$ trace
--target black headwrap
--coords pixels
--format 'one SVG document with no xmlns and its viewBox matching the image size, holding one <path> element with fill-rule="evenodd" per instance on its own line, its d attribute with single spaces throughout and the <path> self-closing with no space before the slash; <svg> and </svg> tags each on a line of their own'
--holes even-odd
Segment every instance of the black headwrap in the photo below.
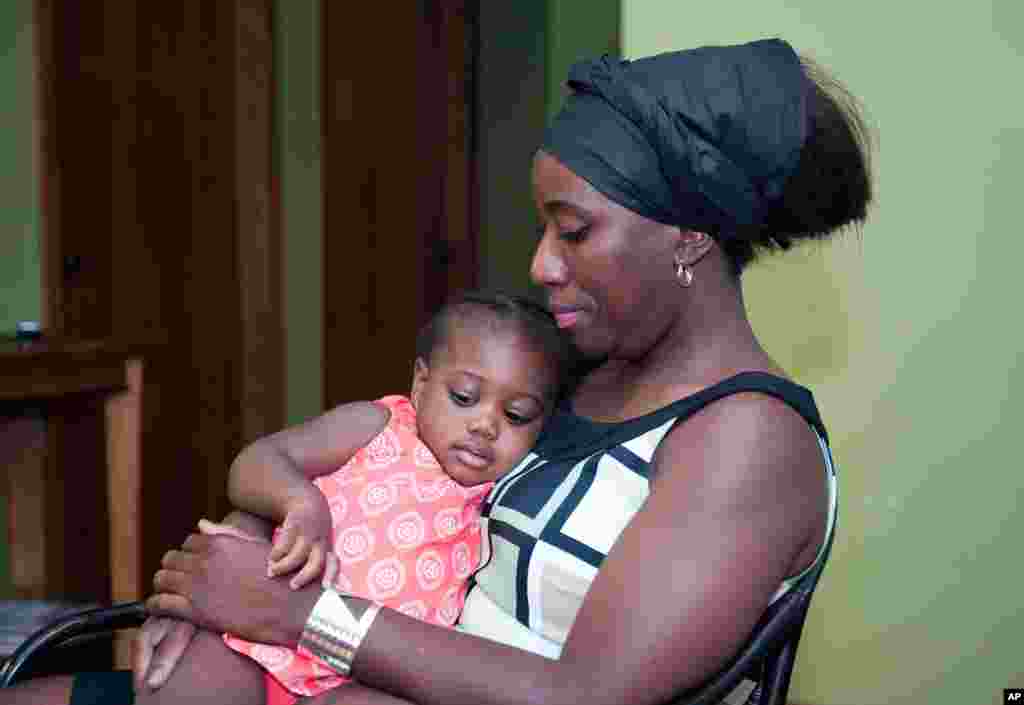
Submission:
<svg viewBox="0 0 1024 705">
<path fill-rule="evenodd" d="M 548 129 L 542 148 L 615 202 L 658 222 L 729 236 L 737 227 L 762 225 L 772 203 L 780 198 L 786 180 L 796 167 L 806 134 L 805 100 L 808 85 L 797 54 L 782 40 L 764 40 L 738 46 L 706 47 L 664 54 L 629 62 L 608 56 L 575 64 L 570 70 L 568 84 L 573 92 Z"/>
</svg>

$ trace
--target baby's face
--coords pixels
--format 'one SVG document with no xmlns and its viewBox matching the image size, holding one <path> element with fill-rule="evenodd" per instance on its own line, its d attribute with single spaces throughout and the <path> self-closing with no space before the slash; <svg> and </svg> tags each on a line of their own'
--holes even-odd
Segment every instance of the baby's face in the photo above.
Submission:
<svg viewBox="0 0 1024 705">
<path fill-rule="evenodd" d="M 481 336 L 479 326 L 466 328 L 455 322 L 445 344 L 435 351 L 430 362 L 417 360 L 411 397 L 416 410 L 420 437 L 433 453 L 447 474 L 462 485 L 467 486 L 493 481 L 513 468 L 534 445 L 552 406 L 551 393 L 556 381 L 553 365 L 549 357 L 515 331 L 499 331 Z"/>
</svg>

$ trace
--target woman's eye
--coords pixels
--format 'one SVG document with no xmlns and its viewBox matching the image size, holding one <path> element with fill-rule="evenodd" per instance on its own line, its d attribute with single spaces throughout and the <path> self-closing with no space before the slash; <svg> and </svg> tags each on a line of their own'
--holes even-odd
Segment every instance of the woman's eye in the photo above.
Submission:
<svg viewBox="0 0 1024 705">
<path fill-rule="evenodd" d="M 470 406 L 473 402 L 472 396 L 454 391 L 450 391 L 450 397 L 454 403 L 460 406 Z"/>
<path fill-rule="evenodd" d="M 567 231 L 560 233 L 560 238 L 571 243 L 578 243 L 583 241 L 589 232 L 590 226 L 588 225 L 572 231 Z"/>
</svg>

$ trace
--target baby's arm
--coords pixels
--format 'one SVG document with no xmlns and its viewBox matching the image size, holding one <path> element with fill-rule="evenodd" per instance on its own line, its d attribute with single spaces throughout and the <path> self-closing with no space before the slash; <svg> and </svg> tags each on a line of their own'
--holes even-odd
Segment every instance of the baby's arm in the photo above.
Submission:
<svg viewBox="0 0 1024 705">
<path fill-rule="evenodd" d="M 293 580 L 293 586 L 300 587 L 322 571 L 330 527 L 330 515 L 325 499 L 310 480 L 337 470 L 386 426 L 390 416 L 389 410 L 372 402 L 356 402 L 340 406 L 310 421 L 256 441 L 242 451 L 232 465 L 229 475 L 228 497 L 235 507 L 283 524 L 270 555 L 269 574 L 289 573 L 305 563 L 306 567 Z"/>
</svg>

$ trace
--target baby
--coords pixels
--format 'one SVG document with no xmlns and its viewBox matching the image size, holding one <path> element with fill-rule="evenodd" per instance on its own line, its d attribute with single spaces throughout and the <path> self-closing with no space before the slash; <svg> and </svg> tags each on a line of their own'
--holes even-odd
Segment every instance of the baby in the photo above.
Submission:
<svg viewBox="0 0 1024 705">
<path fill-rule="evenodd" d="M 307 423 L 256 441 L 239 455 L 231 469 L 228 494 L 235 507 L 278 522 L 268 563 L 268 576 L 288 575 L 293 589 L 318 577 L 341 591 L 364 596 L 412 616 L 446 626 L 453 626 L 461 611 L 469 576 L 477 569 L 480 552 L 479 510 L 494 481 L 513 468 L 533 446 L 566 380 L 570 350 L 549 312 L 525 299 L 493 294 L 472 294 L 444 307 L 419 334 L 410 397 L 393 396 L 342 405 Z M 297 696 L 316 696 L 345 682 L 308 652 L 248 642 L 225 634 L 229 647 L 254 659 L 266 669 L 267 703 L 293 703 Z"/>
</svg>

